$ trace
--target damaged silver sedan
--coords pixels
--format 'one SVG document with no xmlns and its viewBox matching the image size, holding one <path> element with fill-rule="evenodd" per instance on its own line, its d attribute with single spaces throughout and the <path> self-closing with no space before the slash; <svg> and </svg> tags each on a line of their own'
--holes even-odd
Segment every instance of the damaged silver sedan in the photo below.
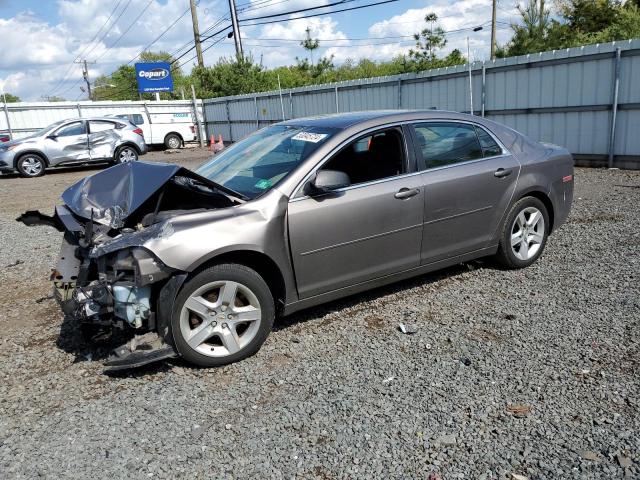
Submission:
<svg viewBox="0 0 640 480">
<path fill-rule="evenodd" d="M 174 165 L 137 162 L 116 166 L 82 180 L 65 191 L 53 217 L 28 211 L 18 219 L 28 225 L 49 224 L 64 233 L 59 261 L 51 276 L 62 309 L 82 328 L 126 330 L 135 335 L 132 341 L 116 349 L 106 364 L 112 369 L 128 368 L 178 355 L 199 366 L 219 366 L 255 354 L 268 336 L 275 317 L 392 282 L 481 257 L 494 256 L 509 269 L 529 266 L 542 254 L 549 235 L 567 219 L 573 196 L 573 159 L 564 148 L 536 143 L 508 128 L 482 118 L 448 112 L 387 112 L 356 113 L 288 121 L 262 129 L 217 155 L 193 172 Z"/>
</svg>

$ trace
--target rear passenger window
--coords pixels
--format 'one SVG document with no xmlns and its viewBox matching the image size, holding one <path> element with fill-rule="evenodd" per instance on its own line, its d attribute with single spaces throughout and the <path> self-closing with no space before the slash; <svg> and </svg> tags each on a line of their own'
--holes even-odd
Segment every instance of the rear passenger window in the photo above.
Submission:
<svg viewBox="0 0 640 480">
<path fill-rule="evenodd" d="M 483 157 L 482 149 L 474 128 L 472 125 L 450 122 L 431 122 L 414 125 L 419 148 L 427 168 L 432 168 L 478 159 Z"/>
<path fill-rule="evenodd" d="M 114 129 L 116 127 L 115 123 L 104 121 L 90 121 L 89 123 L 90 133 L 94 133 L 102 131 Z"/>
<path fill-rule="evenodd" d="M 131 120 L 134 125 L 140 125 L 144 124 L 144 120 L 142 115 L 140 114 L 134 114 L 132 115 L 131 116 Z"/>
<path fill-rule="evenodd" d="M 483 153 L 483 157 L 490 157 L 500 155 L 503 153 L 501 148 L 491 136 L 488 132 L 486 132 L 483 128 L 476 126 L 476 130 L 480 144 L 482 148 Z"/>
</svg>

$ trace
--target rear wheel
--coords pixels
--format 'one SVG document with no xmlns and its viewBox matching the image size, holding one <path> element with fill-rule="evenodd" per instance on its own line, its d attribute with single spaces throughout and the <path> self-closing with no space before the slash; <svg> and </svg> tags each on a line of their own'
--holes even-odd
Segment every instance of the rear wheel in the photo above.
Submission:
<svg viewBox="0 0 640 480">
<path fill-rule="evenodd" d="M 186 283 L 176 299 L 171 324 L 171 329 L 176 348 L 184 359 L 199 366 L 208 367 L 224 365 L 246 358 L 257 352 L 266 339 L 271 330 L 275 315 L 275 309 L 273 297 L 267 285 L 257 272 L 245 266 L 237 264 L 220 264 L 207 269 L 199 273 Z"/>
<path fill-rule="evenodd" d="M 18 170 L 20 174 L 24 177 L 32 178 L 40 176 L 45 173 L 45 168 L 46 164 L 44 160 L 40 155 L 34 154 L 25 154 L 19 158 L 16 164 Z"/>
<path fill-rule="evenodd" d="M 169 134 L 165 137 L 164 144 L 167 149 L 178 149 L 182 145 L 182 141 L 179 135 L 175 134 L 171 133 L 173 134 Z"/>
<path fill-rule="evenodd" d="M 506 218 L 503 229 L 497 255 L 497 259 L 505 266 L 513 269 L 526 267 L 534 263 L 544 250 L 548 235 L 549 218 L 547 209 L 542 201 L 534 197 L 524 197 L 514 204 Z"/>
<path fill-rule="evenodd" d="M 126 145 L 125 146 L 118 148 L 115 154 L 114 159 L 114 164 L 120 164 L 132 162 L 138 160 L 138 153 L 135 148 L 130 146 Z"/>
</svg>

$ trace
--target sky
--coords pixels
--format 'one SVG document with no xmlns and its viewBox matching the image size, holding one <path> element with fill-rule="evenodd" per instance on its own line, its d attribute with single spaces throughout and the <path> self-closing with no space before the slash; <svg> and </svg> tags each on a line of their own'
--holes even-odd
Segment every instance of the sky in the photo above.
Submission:
<svg viewBox="0 0 640 480">
<path fill-rule="evenodd" d="M 174 23 L 149 49 L 153 51 L 163 50 L 180 55 L 194 44 L 188 0 L 0 0 L 0 87 L 26 101 L 37 101 L 46 96 L 57 95 L 69 100 L 84 99 L 81 66 L 75 60 L 87 58 L 90 78 L 111 73 L 121 64 L 134 63 L 138 54 Z M 245 54 L 249 53 L 266 67 L 290 64 L 309 55 L 299 44 L 309 27 L 312 37 L 320 40 L 320 48 L 314 52 L 314 57 L 333 55 L 335 65 L 351 59 L 385 60 L 406 52 L 415 44 L 410 36 L 425 27 L 424 16 L 431 11 L 438 15 L 440 24 L 448 33 L 443 55 L 457 47 L 466 54 L 466 37 L 470 36 L 471 57 L 475 60 L 485 60 L 489 57 L 491 0 L 401 0 L 373 7 L 303 19 L 295 17 L 375 3 L 383 0 L 344 0 L 343 4 L 282 17 L 290 21 L 255 26 L 241 25 L 244 19 L 331 4 L 338 0 L 236 0 Z M 229 5 L 227 0 L 200 0 L 197 7 L 201 34 L 217 24 L 209 33 L 214 33 L 228 25 Z M 509 23 L 517 21 L 516 0 L 500 0 L 498 6 L 497 43 L 505 43 L 510 37 Z M 212 38 L 203 42 L 205 65 L 212 65 L 221 57 L 234 56 L 234 41 L 223 36 L 215 45 Z M 193 49 L 180 59 L 183 70 L 188 73 L 195 62 Z M 472 33 L 471 28 L 481 25 L 483 30 Z"/>
</svg>

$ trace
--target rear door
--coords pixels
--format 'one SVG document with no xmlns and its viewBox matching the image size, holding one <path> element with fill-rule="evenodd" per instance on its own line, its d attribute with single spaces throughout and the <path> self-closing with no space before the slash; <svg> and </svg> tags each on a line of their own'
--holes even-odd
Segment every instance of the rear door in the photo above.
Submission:
<svg viewBox="0 0 640 480">
<path fill-rule="evenodd" d="M 400 127 L 373 132 L 350 143 L 320 167 L 325 169 L 342 171 L 348 174 L 352 185 L 329 194 L 316 197 L 296 196 L 289 202 L 288 221 L 291 250 L 300 298 L 306 298 L 419 266 L 424 199 L 419 176 L 407 160 L 405 139 Z"/>
<path fill-rule="evenodd" d="M 91 160 L 97 160 L 113 158 L 117 144 L 120 140 L 120 136 L 115 122 L 99 120 L 90 120 L 88 123 L 89 130 L 88 134 Z"/>
<path fill-rule="evenodd" d="M 421 263 L 426 264 L 468 253 L 490 246 L 502 218 L 509 205 L 515 189 L 520 167 L 518 161 L 501 146 L 495 137 L 482 127 L 470 123 L 435 121 L 413 124 L 419 164 L 423 170 L 421 177 L 425 195 L 425 211 L 422 246 Z"/>
<path fill-rule="evenodd" d="M 51 165 L 63 163 L 70 163 L 90 160 L 86 123 L 83 119 L 62 125 L 45 139 L 45 153 Z"/>
</svg>

